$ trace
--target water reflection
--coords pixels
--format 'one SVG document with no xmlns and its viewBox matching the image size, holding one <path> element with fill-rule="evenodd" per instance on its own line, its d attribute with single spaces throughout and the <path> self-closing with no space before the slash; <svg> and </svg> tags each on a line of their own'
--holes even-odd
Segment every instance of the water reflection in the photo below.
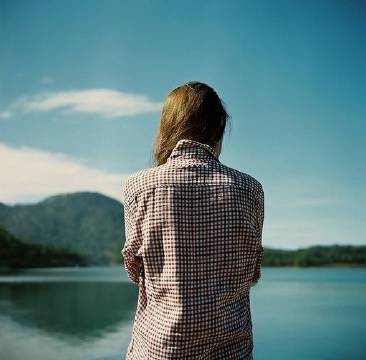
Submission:
<svg viewBox="0 0 366 360">
<path fill-rule="evenodd" d="M 80 360 L 119 360 L 124 359 L 124 355 L 126 351 L 130 336 L 131 329 L 129 324 L 121 323 L 115 326 L 115 330 L 110 332 L 105 332 L 100 338 L 90 338 L 81 340 L 80 338 L 73 338 L 69 336 L 54 336 L 46 332 L 36 328 L 25 328 L 8 317 L 0 316 L 0 349 L 1 359 L 8 360 L 33 359 L 42 360 L 63 360 L 67 359 Z"/>
<path fill-rule="evenodd" d="M 39 328 L 55 335 L 59 333 L 73 336 L 84 337 L 99 336 L 106 331 L 114 330 L 117 324 L 121 322 L 131 321 L 136 300 L 136 296 L 133 286 L 121 283 L 105 283 L 99 282 L 77 283 L 20 283 L 1 285 L 0 290 L 0 297 L 2 301 L 0 305 L 0 312 L 9 316 L 17 322 L 25 326 Z"/>
<path fill-rule="evenodd" d="M 67 269 L 31 270 L 14 274 L 0 276 L 0 319 L 1 323 L 0 338 L 0 352 L 6 360 L 27 358 L 42 359 L 63 359 L 67 358 L 78 359 L 108 359 L 121 358 L 126 349 L 129 342 L 138 293 L 138 287 L 128 281 L 122 268 L 92 269 L 72 270 Z"/>
</svg>

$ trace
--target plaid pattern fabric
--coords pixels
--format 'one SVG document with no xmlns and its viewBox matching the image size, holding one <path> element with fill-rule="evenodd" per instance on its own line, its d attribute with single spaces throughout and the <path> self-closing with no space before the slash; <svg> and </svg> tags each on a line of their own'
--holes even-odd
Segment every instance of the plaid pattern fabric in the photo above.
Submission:
<svg viewBox="0 0 366 360">
<path fill-rule="evenodd" d="M 121 252 L 124 258 L 124 266 L 130 279 L 140 287 L 131 340 L 127 350 L 126 359 L 135 360 L 174 359 L 252 359 L 253 342 L 249 292 L 250 287 L 258 281 L 261 275 L 262 245 L 262 230 L 264 215 L 264 195 L 261 183 L 252 176 L 229 167 L 220 162 L 213 148 L 208 145 L 189 139 L 182 139 L 176 145 L 165 164 L 135 172 L 123 184 L 122 198 L 124 210 L 126 240 Z"/>
</svg>

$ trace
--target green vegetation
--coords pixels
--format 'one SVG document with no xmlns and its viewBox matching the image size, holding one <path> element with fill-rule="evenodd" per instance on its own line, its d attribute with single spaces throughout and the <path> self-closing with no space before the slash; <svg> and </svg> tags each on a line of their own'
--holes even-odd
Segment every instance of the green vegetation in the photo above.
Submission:
<svg viewBox="0 0 366 360">
<path fill-rule="evenodd" d="M 366 246 L 340 245 L 330 245 L 328 246 L 314 246 L 293 250 L 287 250 L 268 248 L 264 248 L 263 259 L 262 266 L 297 266 L 301 267 L 314 266 L 366 266 Z"/>
<path fill-rule="evenodd" d="M 42 245 L 30 244 L 20 240 L 4 229 L 0 227 L 0 268 L 14 269 L 15 268 L 43 267 L 64 266 L 85 265 L 83 258 L 78 254 L 62 249 L 54 247 Z"/>
<path fill-rule="evenodd" d="M 95 192 L 78 192 L 55 195 L 37 203 L 30 204 L 8 205 L 0 203 L 0 225 L 9 231 L 15 236 L 27 242 L 60 247 L 83 255 L 91 265 L 118 263 L 122 261 L 120 253 L 124 242 L 124 215 L 122 203 L 111 198 Z"/>
</svg>

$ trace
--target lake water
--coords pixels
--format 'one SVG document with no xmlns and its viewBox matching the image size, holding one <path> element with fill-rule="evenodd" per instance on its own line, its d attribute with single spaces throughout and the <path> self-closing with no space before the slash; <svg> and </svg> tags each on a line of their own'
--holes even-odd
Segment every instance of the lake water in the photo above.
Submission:
<svg viewBox="0 0 366 360">
<path fill-rule="evenodd" d="M 43 360 L 103 360 L 123 359 L 130 339 L 138 291 L 138 287 L 129 281 L 123 267 L 108 268 L 98 267 L 80 268 L 35 269 L 9 275 L 0 275 L 0 360 L 32 359 Z M 268 359 L 294 360 L 341 359 L 366 359 L 366 268 L 263 268 L 261 282 L 251 289 L 251 302 L 253 326 L 255 360 Z"/>
</svg>

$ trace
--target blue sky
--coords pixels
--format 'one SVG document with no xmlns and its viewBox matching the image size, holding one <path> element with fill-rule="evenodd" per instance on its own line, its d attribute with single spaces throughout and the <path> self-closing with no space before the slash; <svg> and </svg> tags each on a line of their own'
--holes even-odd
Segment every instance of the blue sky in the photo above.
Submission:
<svg viewBox="0 0 366 360">
<path fill-rule="evenodd" d="M 152 146 L 158 126 L 160 109 L 167 94 L 177 86 L 191 80 L 203 81 L 214 87 L 224 101 L 231 118 L 231 125 L 224 140 L 220 162 L 255 176 L 265 189 L 265 220 L 263 234 L 263 245 L 286 248 L 295 248 L 316 244 L 364 244 L 365 203 L 366 67 L 366 3 L 362 1 L 175 1 L 0 1 L 0 157 L 2 172 L 0 179 L 0 201 L 11 203 L 33 202 L 55 193 L 88 190 L 100 191 L 119 200 L 121 183 L 129 173 L 151 166 Z"/>
</svg>

